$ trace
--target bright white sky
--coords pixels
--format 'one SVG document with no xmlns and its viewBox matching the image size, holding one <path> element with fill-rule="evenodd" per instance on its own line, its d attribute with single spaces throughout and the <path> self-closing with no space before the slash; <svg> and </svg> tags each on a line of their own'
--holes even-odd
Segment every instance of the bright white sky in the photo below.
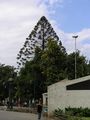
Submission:
<svg viewBox="0 0 90 120">
<path fill-rule="evenodd" d="M 68 53 L 70 53 L 74 51 L 74 41 L 72 37 L 72 35 L 79 35 L 78 39 L 77 40 L 77 49 L 78 49 L 82 52 L 80 53 L 86 56 L 89 61 L 90 59 L 90 34 L 90 13 L 89 15 L 90 7 L 90 1 L 88 0 L 78 0 L 78 3 L 77 0 L 0 0 L 0 63 L 3 64 L 13 65 L 16 66 L 16 58 L 19 51 L 28 36 L 38 21 L 43 15 L 46 16 L 49 21 L 52 25 L 54 29 L 57 33 L 59 37 L 62 42 Z"/>
</svg>

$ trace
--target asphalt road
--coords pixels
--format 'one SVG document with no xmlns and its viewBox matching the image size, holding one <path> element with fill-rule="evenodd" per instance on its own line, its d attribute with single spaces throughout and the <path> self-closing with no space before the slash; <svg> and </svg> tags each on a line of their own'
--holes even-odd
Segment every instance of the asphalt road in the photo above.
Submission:
<svg viewBox="0 0 90 120">
<path fill-rule="evenodd" d="M 0 120 L 37 120 L 37 115 L 28 113 L 24 113 L 16 112 L 2 111 L 0 111 Z M 43 119 L 42 118 L 42 120 L 43 120 Z"/>
</svg>

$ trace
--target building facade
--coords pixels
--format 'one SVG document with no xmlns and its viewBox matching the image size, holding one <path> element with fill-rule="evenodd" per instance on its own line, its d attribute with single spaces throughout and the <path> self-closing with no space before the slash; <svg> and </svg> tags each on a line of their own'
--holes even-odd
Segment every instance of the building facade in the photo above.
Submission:
<svg viewBox="0 0 90 120">
<path fill-rule="evenodd" d="M 51 114 L 54 110 L 59 108 L 64 110 L 67 107 L 81 107 L 85 108 L 86 107 L 90 108 L 90 76 L 85 76 L 87 77 L 78 78 L 80 79 L 70 80 L 63 80 L 52 85 L 48 86 L 48 113 Z"/>
</svg>

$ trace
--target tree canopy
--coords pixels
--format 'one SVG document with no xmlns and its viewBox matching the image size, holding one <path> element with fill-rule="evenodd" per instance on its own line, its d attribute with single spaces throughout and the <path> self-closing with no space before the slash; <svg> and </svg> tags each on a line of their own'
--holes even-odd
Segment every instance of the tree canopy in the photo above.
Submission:
<svg viewBox="0 0 90 120">
<path fill-rule="evenodd" d="M 8 82 L 11 77 L 13 81 L 13 83 L 16 77 L 16 75 L 15 68 L 12 66 L 1 64 L 0 65 L 0 98 L 1 100 L 7 98 L 9 95 L 9 89 Z"/>
<path fill-rule="evenodd" d="M 29 92 L 29 94 L 31 98 L 39 98 L 43 95 L 41 94 L 47 91 L 47 86 L 60 80 L 64 79 L 66 76 L 66 55 L 67 55 L 65 50 L 64 47 L 59 45 L 58 42 L 53 39 L 49 39 L 47 45 L 46 49 L 44 49 L 44 50 L 39 47 L 36 47 L 35 51 L 35 55 L 33 59 L 34 60 L 28 61 L 26 62 L 25 66 L 21 69 L 20 74 L 20 80 L 18 86 L 19 84 L 19 90 L 21 86 L 21 91 L 22 89 L 21 83 L 22 85 L 24 82 L 25 87 L 24 85 L 22 93 L 24 98 L 24 93 L 26 93 L 26 88 Z M 28 87 L 29 84 L 29 89 Z"/>
<path fill-rule="evenodd" d="M 20 96 L 22 99 L 27 98 L 33 98 L 38 99 L 38 98 L 43 95 L 41 94 L 47 91 L 47 86 L 64 79 L 66 78 L 71 79 L 71 80 L 75 78 L 75 52 L 71 53 L 72 54 L 67 54 L 65 47 L 62 44 L 62 43 L 54 30 L 51 25 L 46 18 L 46 17 L 43 16 L 38 22 L 26 40 L 23 47 L 21 48 L 19 53 L 17 57 L 19 66 L 19 68 L 22 64 L 19 75 L 17 85 L 18 85 L 17 96 Z M 77 78 L 85 76 L 90 74 L 90 62 L 88 63 L 85 56 L 81 55 L 80 56 L 80 51 L 78 51 L 76 52 L 77 64 Z"/>
<path fill-rule="evenodd" d="M 85 56 L 81 55 L 80 56 L 80 51 L 77 51 L 76 54 L 76 70 L 77 78 L 82 77 L 88 75 L 88 71 L 89 73 L 88 68 L 88 61 L 87 61 Z M 70 54 L 69 54 L 67 58 L 68 64 L 67 69 L 68 67 L 68 79 L 74 79 L 75 77 L 75 52 L 74 52 Z"/>
<path fill-rule="evenodd" d="M 35 27 L 34 28 L 26 40 L 23 46 L 20 50 L 18 55 L 17 56 L 18 62 L 17 60 L 18 66 L 19 68 L 20 66 L 25 64 L 27 62 L 25 61 L 30 61 L 31 59 L 32 58 L 33 58 L 35 51 L 36 46 L 37 46 L 44 50 L 46 48 L 47 42 L 48 39 L 51 38 L 57 41 L 59 40 L 59 38 L 49 22 L 46 18 L 45 16 L 42 16 Z"/>
</svg>

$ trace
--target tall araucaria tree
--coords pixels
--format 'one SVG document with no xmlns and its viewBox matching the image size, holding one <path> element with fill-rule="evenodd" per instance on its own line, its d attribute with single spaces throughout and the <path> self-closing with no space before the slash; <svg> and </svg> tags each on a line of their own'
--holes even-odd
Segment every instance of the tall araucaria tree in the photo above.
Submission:
<svg viewBox="0 0 90 120">
<path fill-rule="evenodd" d="M 18 55 L 17 54 L 18 66 L 19 68 L 20 66 L 25 64 L 27 62 L 25 61 L 30 61 L 31 58 L 33 58 L 35 51 L 36 46 L 40 47 L 43 51 L 46 47 L 47 43 L 47 41 L 50 37 L 51 38 L 57 41 L 59 40 L 59 38 L 56 33 L 53 29 L 51 25 L 48 21 L 44 15 L 38 22 L 37 24 L 32 31 L 26 40 L 23 47 L 21 48 Z M 60 43 L 61 45 L 61 42 Z"/>
</svg>

